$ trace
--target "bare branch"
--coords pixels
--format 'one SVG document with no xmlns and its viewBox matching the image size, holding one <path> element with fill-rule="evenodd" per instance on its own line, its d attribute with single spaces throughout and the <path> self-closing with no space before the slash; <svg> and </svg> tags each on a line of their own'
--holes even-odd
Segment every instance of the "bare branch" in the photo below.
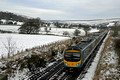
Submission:
<svg viewBox="0 0 120 80">
<path fill-rule="evenodd" d="M 14 54 L 16 50 L 16 43 L 12 41 L 12 37 L 7 37 L 6 40 L 6 42 L 1 41 L 3 42 L 2 43 L 7 51 L 8 55 L 8 57 Z"/>
</svg>

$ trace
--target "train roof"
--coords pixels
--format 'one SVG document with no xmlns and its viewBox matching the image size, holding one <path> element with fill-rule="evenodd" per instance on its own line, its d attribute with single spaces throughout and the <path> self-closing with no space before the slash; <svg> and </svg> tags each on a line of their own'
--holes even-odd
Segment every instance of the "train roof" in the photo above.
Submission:
<svg viewBox="0 0 120 80">
<path fill-rule="evenodd" d="M 81 49 L 77 46 L 72 46 L 67 49 L 65 50 L 79 50 Z"/>
<path fill-rule="evenodd" d="M 81 49 L 83 49 L 89 44 L 93 41 L 99 36 L 101 36 L 99 35 L 103 32 L 100 32 L 96 33 L 92 36 L 86 39 L 81 41 L 81 42 L 76 45 L 77 46 Z"/>
<path fill-rule="evenodd" d="M 95 39 L 91 38 L 92 39 L 89 38 L 87 39 L 86 39 L 82 41 L 75 46 L 77 46 L 81 49 L 85 48 L 86 46 L 87 45 L 93 41 Z"/>
</svg>

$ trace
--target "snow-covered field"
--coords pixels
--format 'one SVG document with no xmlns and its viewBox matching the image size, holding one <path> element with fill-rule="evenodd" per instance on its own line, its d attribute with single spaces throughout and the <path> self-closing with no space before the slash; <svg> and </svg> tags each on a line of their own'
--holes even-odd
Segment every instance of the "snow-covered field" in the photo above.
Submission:
<svg viewBox="0 0 120 80">
<path fill-rule="evenodd" d="M 0 25 L 0 30 L 10 31 L 14 32 L 18 32 L 18 30 L 20 27 L 21 26 L 9 25 Z"/>
<path fill-rule="evenodd" d="M 66 31 L 71 35 L 69 36 L 73 36 L 73 31 L 74 33 L 75 29 L 61 28 L 51 28 L 50 32 L 47 33 L 49 34 L 60 35 L 64 35 L 62 34 Z M 0 29 L 3 30 L 7 31 L 18 32 L 18 30 L 20 27 L 20 26 L 6 25 L 0 25 Z M 41 34 L 46 34 L 45 29 L 44 28 L 46 27 L 41 27 L 40 35 Z M 85 33 L 83 29 L 79 29 L 81 32 L 80 36 L 81 35 L 85 35 Z M 48 27 L 48 29 L 49 29 L 49 28 Z"/>
<path fill-rule="evenodd" d="M 64 35 L 62 34 L 66 31 L 71 35 L 69 36 L 73 36 L 73 34 L 75 30 L 75 29 L 62 28 L 51 28 L 50 32 L 47 33 L 49 34 L 60 35 Z M 81 36 L 85 35 L 85 33 L 83 29 L 79 29 L 79 30 L 81 33 L 80 34 Z M 46 34 L 45 30 L 44 32 L 44 27 L 42 27 L 41 30 L 40 34 L 41 33 L 42 34 Z"/>
<path fill-rule="evenodd" d="M 66 31 L 71 35 L 69 36 L 73 36 L 73 34 L 75 30 L 76 29 L 63 28 L 51 28 L 51 30 L 49 30 L 49 27 L 48 30 L 51 31 L 47 33 L 49 34 L 60 35 L 64 35 L 62 34 Z M 20 27 L 21 26 L 8 25 L 0 25 L 0 29 L 3 30 L 7 31 L 18 32 L 18 30 Z M 40 35 L 41 34 L 46 34 L 45 29 L 45 27 L 41 27 Z M 79 29 L 80 33 L 81 31 L 80 35 L 83 36 L 85 35 L 85 31 L 83 29 Z M 95 28 L 96 29 L 91 29 L 89 32 L 89 33 L 98 32 L 99 30 Z"/>
<path fill-rule="evenodd" d="M 0 57 L 2 55 L 6 56 L 7 54 L 7 50 L 6 52 L 7 48 L 6 50 L 5 45 L 7 45 L 7 41 L 8 43 L 7 39 L 12 38 L 11 43 L 15 43 L 16 52 L 17 51 L 19 51 L 34 47 L 43 45 L 58 41 L 68 39 L 68 37 L 53 36 L 47 35 L 32 35 L 18 34 L 0 34 Z"/>
<path fill-rule="evenodd" d="M 113 23 L 113 21 L 120 21 L 120 19 L 100 19 L 96 20 L 64 20 L 66 21 L 62 20 L 64 21 L 59 21 L 59 22 L 71 24 L 73 23 L 74 24 L 83 24 L 92 25 L 96 25 L 106 23 Z"/>
</svg>

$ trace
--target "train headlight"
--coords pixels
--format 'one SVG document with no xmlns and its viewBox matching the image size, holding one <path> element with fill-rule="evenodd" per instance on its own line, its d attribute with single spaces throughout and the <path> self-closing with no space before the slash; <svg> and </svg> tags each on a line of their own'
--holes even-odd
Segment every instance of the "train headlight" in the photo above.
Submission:
<svg viewBox="0 0 120 80">
<path fill-rule="evenodd" d="M 76 66 L 78 67 L 80 64 L 81 63 L 77 63 Z"/>
<path fill-rule="evenodd" d="M 68 66 L 68 63 L 65 62 L 65 65 Z"/>
</svg>

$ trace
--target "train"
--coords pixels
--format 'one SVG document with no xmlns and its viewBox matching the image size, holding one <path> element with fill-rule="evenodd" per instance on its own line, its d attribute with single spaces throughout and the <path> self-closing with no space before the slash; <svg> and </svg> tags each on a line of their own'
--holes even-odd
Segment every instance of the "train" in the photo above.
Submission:
<svg viewBox="0 0 120 80">
<path fill-rule="evenodd" d="M 64 68 L 65 66 L 66 71 L 73 72 L 74 70 L 78 70 L 76 71 L 80 70 L 83 65 L 84 64 L 85 64 L 87 60 L 93 52 L 94 50 L 103 38 L 107 35 L 108 31 L 109 30 L 105 30 L 105 31 L 98 32 L 96 33 L 92 36 L 86 39 L 81 41 L 81 42 L 76 44 L 76 45 L 70 47 L 65 50 L 63 56 Z"/>
</svg>

